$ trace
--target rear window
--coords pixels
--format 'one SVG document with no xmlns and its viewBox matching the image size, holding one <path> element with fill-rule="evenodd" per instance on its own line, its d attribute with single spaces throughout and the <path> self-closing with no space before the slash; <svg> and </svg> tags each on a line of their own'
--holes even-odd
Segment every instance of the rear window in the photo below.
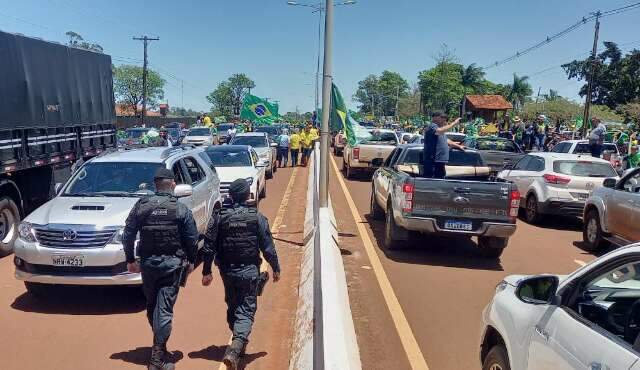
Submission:
<svg viewBox="0 0 640 370">
<path fill-rule="evenodd" d="M 575 154 L 580 154 L 591 153 L 590 147 L 589 147 L 588 143 L 578 143 L 575 148 L 573 152 Z"/>
<path fill-rule="evenodd" d="M 573 161 L 563 160 L 561 161 L 555 161 L 553 165 L 554 172 L 567 175 L 586 177 L 615 177 L 617 174 L 611 165 L 607 163 L 601 163 L 585 161 Z"/>
<path fill-rule="evenodd" d="M 370 131 L 371 137 L 361 143 L 365 144 L 389 144 L 393 145 L 397 144 L 397 137 L 394 133 L 390 132 L 383 132 L 375 130 Z"/>
<path fill-rule="evenodd" d="M 481 139 L 477 139 L 476 142 L 475 148 L 479 150 L 489 150 L 496 151 L 509 152 L 513 153 L 518 152 L 517 146 L 513 142 L 506 140 L 501 140 Z"/>
<path fill-rule="evenodd" d="M 447 166 L 464 166 L 479 167 L 484 166 L 484 164 L 479 153 L 474 152 L 455 150 L 450 150 L 450 157 Z M 423 164 L 422 153 L 423 155 L 423 149 L 413 149 L 408 151 L 402 164 L 406 165 L 417 164 Z"/>
</svg>

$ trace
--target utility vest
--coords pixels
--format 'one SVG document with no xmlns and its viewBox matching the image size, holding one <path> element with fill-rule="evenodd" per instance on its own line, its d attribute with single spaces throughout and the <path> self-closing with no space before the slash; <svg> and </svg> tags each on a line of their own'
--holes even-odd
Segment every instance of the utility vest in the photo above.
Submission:
<svg viewBox="0 0 640 370">
<path fill-rule="evenodd" d="M 138 247 L 138 254 L 141 258 L 145 258 L 153 256 L 180 256 L 185 254 L 182 249 L 179 226 L 179 221 L 177 217 L 177 198 L 167 195 L 155 195 L 141 200 L 138 208 L 138 212 L 136 216 L 141 225 L 140 230 L 140 241 Z"/>
<path fill-rule="evenodd" d="M 261 262 L 258 241 L 258 212 L 255 208 L 251 208 L 236 205 L 232 208 L 226 208 L 221 211 L 218 228 L 219 248 L 219 254 L 217 260 L 220 265 L 224 267 L 233 264 L 243 264 L 247 265 L 251 264 L 259 266 Z"/>
</svg>

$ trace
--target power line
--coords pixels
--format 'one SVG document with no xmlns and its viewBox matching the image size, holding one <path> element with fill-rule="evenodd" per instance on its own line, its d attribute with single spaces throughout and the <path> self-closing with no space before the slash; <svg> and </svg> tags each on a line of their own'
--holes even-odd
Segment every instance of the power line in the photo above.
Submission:
<svg viewBox="0 0 640 370">
<path fill-rule="evenodd" d="M 544 40 L 501 60 L 495 62 L 484 67 L 485 70 L 499 66 L 512 61 L 521 57 L 550 43 L 551 42 L 564 36 L 599 17 L 601 18 L 615 15 L 640 8 L 640 2 L 603 12 L 598 12 L 590 14 L 588 17 L 583 17 L 582 19 L 561 31 L 551 36 L 549 36 Z"/>
</svg>

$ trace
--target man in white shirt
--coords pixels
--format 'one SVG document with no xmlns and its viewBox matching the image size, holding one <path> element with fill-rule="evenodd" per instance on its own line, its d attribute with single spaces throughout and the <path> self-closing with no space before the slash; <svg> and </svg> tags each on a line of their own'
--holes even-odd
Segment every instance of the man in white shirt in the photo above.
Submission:
<svg viewBox="0 0 640 370">
<path fill-rule="evenodd" d="M 284 167 L 286 167 L 288 162 L 289 153 L 290 139 L 289 135 L 285 131 L 278 137 L 278 146 L 277 155 L 278 167 L 282 167 L 282 163 L 284 163 Z"/>
</svg>

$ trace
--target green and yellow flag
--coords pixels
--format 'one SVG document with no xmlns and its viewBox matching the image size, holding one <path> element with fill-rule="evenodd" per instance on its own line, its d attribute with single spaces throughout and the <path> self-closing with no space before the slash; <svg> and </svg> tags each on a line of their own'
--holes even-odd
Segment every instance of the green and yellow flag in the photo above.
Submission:
<svg viewBox="0 0 640 370">
<path fill-rule="evenodd" d="M 339 127 L 343 129 L 348 143 L 352 146 L 371 137 L 370 131 L 357 123 L 351 116 L 346 106 L 343 98 L 336 85 L 332 83 L 331 102 L 330 125 L 334 127 Z"/>
<path fill-rule="evenodd" d="M 253 95 L 246 95 L 244 99 L 242 109 L 240 114 L 240 118 L 252 121 L 253 122 L 263 124 L 271 124 L 279 118 L 278 109 L 278 105 L 270 103 L 263 99 Z"/>
</svg>

